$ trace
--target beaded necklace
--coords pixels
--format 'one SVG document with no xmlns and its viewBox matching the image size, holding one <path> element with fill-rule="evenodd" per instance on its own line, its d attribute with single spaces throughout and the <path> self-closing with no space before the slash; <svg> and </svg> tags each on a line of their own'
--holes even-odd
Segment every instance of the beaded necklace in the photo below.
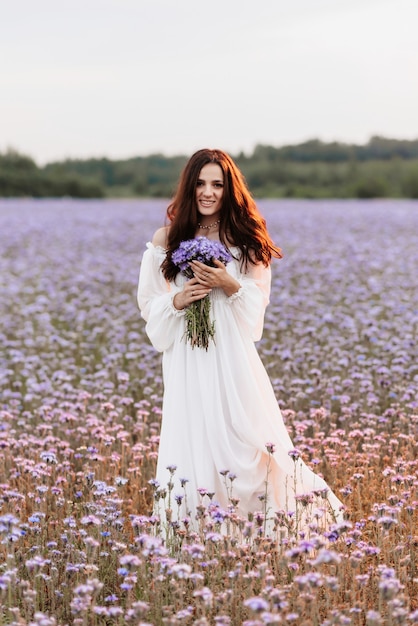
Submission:
<svg viewBox="0 0 418 626">
<path fill-rule="evenodd" d="M 208 230 L 212 229 L 211 228 L 220 224 L 220 219 L 218 219 L 218 220 L 208 225 L 201 225 L 198 221 L 197 224 L 199 228 L 199 229 Z"/>
</svg>

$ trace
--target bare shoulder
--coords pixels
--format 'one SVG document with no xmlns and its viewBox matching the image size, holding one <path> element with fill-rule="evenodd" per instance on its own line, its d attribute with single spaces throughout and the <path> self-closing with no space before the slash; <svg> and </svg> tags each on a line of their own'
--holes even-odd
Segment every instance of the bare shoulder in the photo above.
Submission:
<svg viewBox="0 0 418 626">
<path fill-rule="evenodd" d="M 165 226 L 157 230 L 154 234 L 152 240 L 152 244 L 155 246 L 159 246 L 165 249 L 167 245 L 167 241 L 169 229 L 169 226 Z"/>
</svg>

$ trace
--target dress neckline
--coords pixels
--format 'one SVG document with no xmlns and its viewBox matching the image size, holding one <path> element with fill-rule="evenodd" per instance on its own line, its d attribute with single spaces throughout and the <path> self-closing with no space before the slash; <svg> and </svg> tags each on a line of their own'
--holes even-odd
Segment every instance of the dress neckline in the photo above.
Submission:
<svg viewBox="0 0 418 626">
<path fill-rule="evenodd" d="M 149 248 L 153 248 L 155 250 L 163 253 L 166 254 L 167 250 L 167 249 L 160 245 L 155 245 L 150 241 L 145 245 Z M 228 250 L 239 250 L 239 247 L 234 245 L 235 246 L 227 246 Z"/>
</svg>

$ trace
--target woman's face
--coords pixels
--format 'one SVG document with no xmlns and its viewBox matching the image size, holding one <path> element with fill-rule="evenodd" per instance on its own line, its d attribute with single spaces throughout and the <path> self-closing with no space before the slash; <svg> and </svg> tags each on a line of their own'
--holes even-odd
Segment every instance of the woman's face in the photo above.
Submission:
<svg viewBox="0 0 418 626">
<path fill-rule="evenodd" d="M 208 163 L 201 169 L 196 186 L 196 200 L 199 213 L 203 216 L 217 217 L 221 209 L 224 186 L 224 181 L 223 172 L 220 166 L 215 163 Z"/>
</svg>

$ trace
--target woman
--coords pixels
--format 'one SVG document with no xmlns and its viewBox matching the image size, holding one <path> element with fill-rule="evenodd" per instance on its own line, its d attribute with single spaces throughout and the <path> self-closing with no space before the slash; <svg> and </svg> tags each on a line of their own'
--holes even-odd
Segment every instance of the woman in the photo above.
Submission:
<svg viewBox="0 0 418 626">
<path fill-rule="evenodd" d="M 146 323 L 146 331 L 154 347 L 163 353 L 164 400 L 162 424 L 156 480 L 163 490 L 170 481 L 174 483 L 173 495 L 182 494 L 187 479 L 187 498 L 181 499 L 180 519 L 189 513 L 192 523 L 205 491 L 226 511 L 232 499 L 238 513 L 246 518 L 249 512 L 262 511 L 272 516 L 280 510 L 299 527 L 308 516 L 308 508 L 327 525 L 341 516 L 342 504 L 319 476 L 315 475 L 298 457 L 287 432 L 271 384 L 254 345 L 262 336 L 264 312 L 269 300 L 271 276 L 270 265 L 272 257 L 280 258 L 282 254 L 272 241 L 262 218 L 238 168 L 227 154 L 219 150 L 203 149 L 193 154 L 182 173 L 174 199 L 167 209 L 168 225 L 157 230 L 143 257 L 138 290 L 138 303 Z M 172 260 L 172 255 L 182 242 L 200 236 L 219 241 L 229 249 L 233 258 L 226 266 L 215 259 L 213 268 L 197 261 L 192 263 L 194 278 L 186 279 Z M 206 349 L 191 346 L 185 338 L 185 316 L 188 306 L 207 297 L 211 298 L 211 317 L 215 322 L 215 337 Z"/>
</svg>

